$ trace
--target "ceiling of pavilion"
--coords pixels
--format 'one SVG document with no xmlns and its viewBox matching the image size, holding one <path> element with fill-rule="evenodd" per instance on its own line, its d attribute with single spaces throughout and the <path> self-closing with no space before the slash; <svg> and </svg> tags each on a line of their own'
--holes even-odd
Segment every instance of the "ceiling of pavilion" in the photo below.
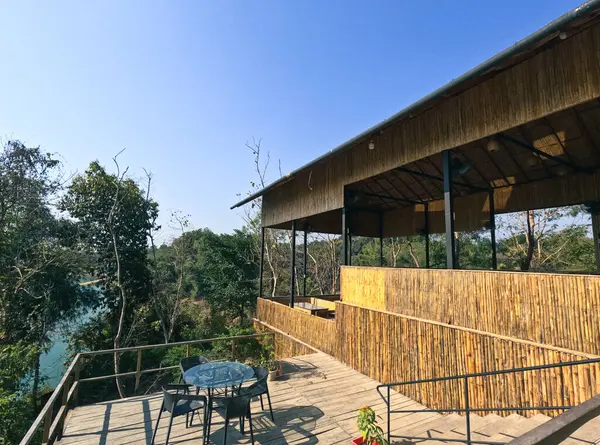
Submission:
<svg viewBox="0 0 600 445">
<path fill-rule="evenodd" d="M 581 172 L 592 172 L 600 168 L 600 100 L 595 100 L 528 123 L 487 138 L 452 149 L 454 189 L 455 196 L 463 196 L 491 189 L 519 185 Z M 348 207 L 381 210 L 385 211 L 427 202 L 443 199 L 442 156 L 437 154 L 347 186 Z"/>
</svg>

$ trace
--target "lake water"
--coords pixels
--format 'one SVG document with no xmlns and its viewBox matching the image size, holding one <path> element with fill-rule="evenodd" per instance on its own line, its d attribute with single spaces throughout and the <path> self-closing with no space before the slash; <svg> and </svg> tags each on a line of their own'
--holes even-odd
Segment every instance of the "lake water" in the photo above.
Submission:
<svg viewBox="0 0 600 445">
<path fill-rule="evenodd" d="M 67 349 L 68 339 L 62 331 L 58 331 L 51 336 L 53 343 L 51 348 L 40 356 L 40 373 L 45 379 L 45 384 L 51 388 L 54 389 L 62 377 L 66 369 L 66 365 L 70 362 Z M 69 324 L 71 330 L 87 322 L 90 318 L 98 313 L 97 311 L 91 311 L 81 316 L 77 321 Z"/>
<path fill-rule="evenodd" d="M 67 344 L 62 334 L 57 334 L 54 338 L 54 343 L 50 350 L 40 356 L 40 372 L 46 379 L 46 384 L 53 389 L 59 382 L 65 370 L 64 364 L 68 359 Z"/>
</svg>

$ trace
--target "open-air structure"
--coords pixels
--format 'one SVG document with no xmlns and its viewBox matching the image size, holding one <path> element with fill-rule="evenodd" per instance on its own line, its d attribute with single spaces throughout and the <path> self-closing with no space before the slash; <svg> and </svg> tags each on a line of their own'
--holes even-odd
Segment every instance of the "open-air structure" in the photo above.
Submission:
<svg viewBox="0 0 600 445">
<path fill-rule="evenodd" d="M 594 364 L 578 370 L 562 368 L 555 374 L 542 372 L 505 380 L 485 374 L 510 369 L 597 358 L 600 353 L 600 276 L 593 274 L 555 274 L 497 270 L 495 215 L 506 213 L 582 204 L 591 212 L 597 270 L 600 263 L 600 3 L 591 0 L 417 102 L 232 206 L 238 207 L 261 197 L 263 240 L 266 229 L 286 229 L 292 231 L 291 284 L 289 298 L 264 298 L 262 273 L 257 318 L 262 325 L 333 356 L 357 370 L 383 383 L 426 380 L 419 385 L 405 387 L 405 393 L 432 409 L 497 408 L 576 405 L 600 393 L 600 377 Z M 340 296 L 334 303 L 335 320 L 306 314 L 309 299 L 296 295 L 294 280 L 297 230 L 341 235 L 343 245 Z M 353 236 L 384 237 L 423 235 L 426 248 L 425 268 L 355 267 L 349 252 Z M 457 232 L 489 229 L 491 239 L 490 270 L 463 270 L 456 246 Z M 430 269 L 429 235 L 444 233 L 446 249 L 445 269 Z M 480 382 L 463 393 L 462 389 L 427 380 L 476 373 Z"/>
<path fill-rule="evenodd" d="M 344 244 L 340 296 L 321 298 L 316 308 L 292 286 L 289 298 L 263 298 L 262 276 L 255 321 L 259 336 L 273 336 L 277 355 L 286 362 L 289 373 L 272 387 L 274 423 L 255 400 L 252 407 L 258 444 L 348 443 L 356 434 L 356 408 L 370 404 L 384 420 L 380 423 L 388 437 L 427 443 L 475 443 L 554 444 L 570 436 L 567 443 L 599 443 L 600 424 L 588 421 L 600 413 L 600 275 L 510 272 L 496 270 L 495 214 L 585 203 L 592 213 L 597 263 L 600 256 L 600 0 L 587 2 L 421 100 L 233 206 L 237 207 L 262 197 L 263 257 L 265 229 L 291 229 L 294 249 L 297 230 L 341 234 Z M 187 346 L 194 344 L 223 341 L 237 342 L 255 336 L 196 340 L 185 344 L 147 345 L 78 354 L 21 444 L 28 445 L 42 428 L 44 444 L 60 437 L 62 443 L 149 443 L 160 401 L 156 394 L 72 408 L 88 382 L 117 377 L 92 375 L 84 369 L 95 355 L 137 352 L 137 368 L 118 375 L 135 378 L 136 392 L 142 375 L 178 368 L 142 369 L 143 350 Z M 352 267 L 348 248 L 353 236 L 385 237 L 445 233 L 446 269 L 432 269 L 428 256 L 424 268 Z M 490 229 L 492 242 L 490 270 L 463 270 L 456 251 L 455 232 Z M 201 428 L 186 428 L 183 420 L 174 423 L 173 439 L 178 443 L 200 442 Z M 223 420 L 214 419 L 216 438 L 222 437 Z M 232 432 L 231 441 L 249 443 L 249 437 Z M 335 312 L 335 318 L 322 316 L 321 307 Z M 159 442 L 166 432 L 159 427 Z"/>
</svg>

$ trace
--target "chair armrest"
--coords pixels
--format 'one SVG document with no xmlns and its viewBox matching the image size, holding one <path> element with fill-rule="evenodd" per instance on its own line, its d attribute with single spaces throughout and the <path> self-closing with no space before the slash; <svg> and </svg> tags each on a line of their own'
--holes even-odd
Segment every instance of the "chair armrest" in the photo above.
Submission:
<svg viewBox="0 0 600 445">
<path fill-rule="evenodd" d="M 204 395 L 182 394 L 184 395 L 179 396 L 179 400 L 199 401 L 203 401 L 206 405 L 207 401 L 207 397 Z"/>
</svg>

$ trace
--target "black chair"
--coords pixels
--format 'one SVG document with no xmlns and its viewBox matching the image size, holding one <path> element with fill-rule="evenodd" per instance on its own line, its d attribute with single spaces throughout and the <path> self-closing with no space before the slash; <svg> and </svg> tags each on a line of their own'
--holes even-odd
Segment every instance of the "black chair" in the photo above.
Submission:
<svg viewBox="0 0 600 445">
<path fill-rule="evenodd" d="M 153 433 L 151 445 L 155 444 L 154 443 L 162 413 L 166 411 L 170 413 L 170 417 L 169 424 L 165 441 L 165 445 L 167 445 L 169 438 L 174 417 L 186 415 L 186 428 L 191 426 L 193 420 L 193 415 L 197 410 L 205 409 L 206 415 L 207 398 L 203 395 L 193 395 L 189 394 L 187 385 L 181 384 L 167 384 L 163 389 L 163 400 Z M 168 391 L 173 389 L 177 391 L 174 393 Z M 192 418 L 188 417 L 192 412 Z M 206 423 L 204 421 L 204 429 Z"/>
<path fill-rule="evenodd" d="M 267 369 L 263 367 L 253 367 L 257 381 L 251 385 L 245 388 L 241 388 L 238 393 L 240 395 L 248 395 L 252 398 L 256 397 L 260 397 L 261 408 L 264 412 L 263 395 L 266 394 L 268 401 L 270 413 L 272 421 L 274 421 L 274 417 L 268 387 L 267 381 L 269 373 Z"/>
<path fill-rule="evenodd" d="M 202 356 L 195 356 L 183 358 L 180 362 L 180 369 L 181 373 L 180 380 L 183 380 L 183 375 L 186 371 L 195 366 L 207 363 L 210 361 L 208 359 Z"/>
<path fill-rule="evenodd" d="M 213 399 L 217 411 L 223 411 L 222 414 L 225 420 L 224 428 L 223 445 L 226 445 L 228 427 L 231 419 L 239 418 L 240 426 L 240 431 L 244 436 L 244 419 L 248 418 L 249 427 L 251 436 L 251 443 L 254 445 L 254 440 L 253 429 L 250 405 L 251 396 L 247 395 L 235 395 L 237 396 L 218 398 Z M 212 415 L 213 407 L 209 405 L 206 420 L 206 433 L 204 439 L 204 443 L 209 444 L 210 432 L 212 421 Z"/>
</svg>

